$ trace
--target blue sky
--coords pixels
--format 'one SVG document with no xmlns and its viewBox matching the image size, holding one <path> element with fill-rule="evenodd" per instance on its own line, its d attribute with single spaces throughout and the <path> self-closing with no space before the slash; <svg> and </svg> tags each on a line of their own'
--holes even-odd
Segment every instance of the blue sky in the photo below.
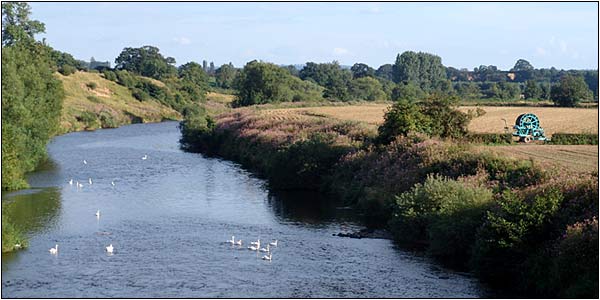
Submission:
<svg viewBox="0 0 600 300">
<path fill-rule="evenodd" d="M 502 69 L 510 69 L 519 58 L 527 59 L 536 68 L 553 66 L 560 69 L 598 69 L 598 3 L 314 3 L 67 3 L 31 3 L 32 17 L 46 23 L 46 33 L 42 35 L 56 49 L 70 53 L 79 59 L 114 60 L 124 47 L 157 46 L 165 56 L 174 56 L 178 65 L 191 61 L 213 60 L 217 66 L 230 62 L 239 67 L 251 60 L 256 59 L 282 64 L 300 64 L 308 61 L 325 62 L 336 60 L 345 65 L 362 62 L 374 67 L 387 63 L 393 63 L 397 54 L 408 50 L 429 52 L 441 56 L 443 65 L 469 69 L 481 65 L 495 65 Z"/>
</svg>

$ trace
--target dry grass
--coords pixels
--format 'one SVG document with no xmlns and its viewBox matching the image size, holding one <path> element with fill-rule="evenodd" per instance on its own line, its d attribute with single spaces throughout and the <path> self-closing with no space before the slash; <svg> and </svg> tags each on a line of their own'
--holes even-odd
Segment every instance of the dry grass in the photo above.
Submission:
<svg viewBox="0 0 600 300">
<path fill-rule="evenodd" d="M 206 96 L 208 101 L 216 102 L 221 103 L 227 104 L 233 102 L 235 98 L 235 95 L 217 93 L 215 92 L 208 92 Z"/>
<path fill-rule="evenodd" d="M 77 120 L 77 117 L 82 115 L 83 112 L 91 112 L 97 114 L 110 114 L 118 125 L 129 124 L 131 120 L 128 114 L 142 118 L 146 122 L 156 122 L 166 119 L 181 119 L 180 114 L 172 109 L 161 105 L 158 101 L 150 100 L 141 102 L 132 97 L 131 93 L 128 88 L 119 85 L 114 82 L 104 79 L 99 73 L 78 72 L 68 76 L 64 76 L 58 73 L 54 75 L 63 82 L 66 97 L 65 97 L 61 119 L 61 132 L 76 131 L 86 129 L 85 124 Z M 96 83 L 96 88 L 92 89 L 86 86 L 91 82 Z"/>
<path fill-rule="evenodd" d="M 516 119 L 519 114 L 530 112 L 536 114 L 540 118 L 541 124 L 547 135 L 551 135 L 556 132 L 573 133 L 598 133 L 598 109 L 540 107 L 506 107 L 480 106 L 487 114 L 472 120 L 468 130 L 473 132 L 492 133 L 500 133 L 504 132 L 504 122 L 501 118 L 507 119 L 507 125 L 512 128 Z M 299 108 L 271 109 L 270 113 L 282 115 L 301 113 L 307 113 L 325 116 L 343 120 L 351 120 L 365 122 L 372 125 L 377 125 L 383 122 L 383 115 L 389 104 L 362 104 L 364 105 L 341 106 L 331 106 Z M 476 108 L 466 106 L 459 108 L 464 111 L 473 110 Z"/>
<path fill-rule="evenodd" d="M 582 171 L 587 172 L 598 171 L 598 145 L 514 145 L 512 146 L 482 146 L 479 148 L 497 152 L 503 155 L 520 159 L 529 159 L 546 164 L 555 164 L 572 171 Z"/>
</svg>

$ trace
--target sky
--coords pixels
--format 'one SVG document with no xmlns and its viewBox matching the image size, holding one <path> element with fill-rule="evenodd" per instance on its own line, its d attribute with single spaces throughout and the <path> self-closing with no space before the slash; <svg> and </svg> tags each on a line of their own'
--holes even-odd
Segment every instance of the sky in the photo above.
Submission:
<svg viewBox="0 0 600 300">
<path fill-rule="evenodd" d="M 494 65 L 503 70 L 511 69 L 518 59 L 527 59 L 535 68 L 582 69 L 598 69 L 598 3 L 559 3 L 553 2 L 537 3 L 431 3 L 372 2 L 366 3 L 234 3 L 180 2 L 176 3 L 92 2 L 88 3 L 60 2 L 31 2 L 32 18 L 45 23 L 47 32 L 36 37 L 45 38 L 52 47 L 87 61 L 92 57 L 99 61 L 110 61 L 114 66 L 114 60 L 125 47 L 157 46 L 164 56 L 174 57 L 179 65 L 192 61 L 214 61 L 216 66 L 231 62 L 238 68 L 255 59 L 281 64 L 302 64 L 306 62 L 330 62 L 337 59 L 343 66 L 361 62 L 376 68 L 381 65 L 394 62 L 397 54 L 406 51 L 421 51 L 440 55 L 445 66 L 472 69 L 481 65 Z"/>
</svg>

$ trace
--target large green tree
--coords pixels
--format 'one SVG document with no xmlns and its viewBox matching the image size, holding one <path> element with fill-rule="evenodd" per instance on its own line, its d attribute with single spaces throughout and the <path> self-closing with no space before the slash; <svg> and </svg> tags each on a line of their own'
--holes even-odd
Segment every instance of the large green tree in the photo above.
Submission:
<svg viewBox="0 0 600 300">
<path fill-rule="evenodd" d="M 25 173 L 33 170 L 46 156 L 46 144 L 53 135 L 57 132 L 64 93 L 61 82 L 53 77 L 53 71 L 56 67 L 50 56 L 51 48 L 35 40 L 33 35 L 43 31 L 43 23 L 29 19 L 30 7 L 25 3 L 16 3 L 2 2 L 2 9 L 3 29 L 2 64 L 2 190 L 12 190 L 27 187 L 24 177 Z"/>
<path fill-rule="evenodd" d="M 351 71 L 342 69 L 338 62 L 335 61 L 331 63 L 324 63 L 320 64 L 309 62 L 306 65 L 299 73 L 301 79 L 306 80 L 313 81 L 325 88 L 324 93 L 324 97 L 334 100 L 346 101 L 351 99 L 351 97 L 348 89 L 352 76 Z"/>
<path fill-rule="evenodd" d="M 417 85 L 424 91 L 433 91 L 438 84 L 438 82 L 446 79 L 446 71 L 439 56 L 427 53 L 421 52 L 416 53 L 411 51 L 407 51 L 397 56 L 393 71 L 393 78 L 396 83 L 404 82 L 405 83 L 411 82 Z"/>
<path fill-rule="evenodd" d="M 235 68 L 230 62 L 229 64 L 225 64 L 216 70 L 216 82 L 219 87 L 227 89 L 232 88 L 234 80 L 237 75 L 238 71 Z"/>
<path fill-rule="evenodd" d="M 158 48 L 153 46 L 145 46 L 138 48 L 134 48 L 128 47 L 123 49 L 123 50 L 115 60 L 117 70 L 125 70 L 140 75 L 157 79 L 161 79 L 167 77 L 177 75 L 177 68 L 174 66 L 176 62 L 174 58 L 170 57 L 165 57 L 160 53 Z"/>
<path fill-rule="evenodd" d="M 551 92 L 551 98 L 556 105 L 566 107 L 573 107 L 577 105 L 580 101 L 587 101 L 592 99 L 592 93 L 585 82 L 583 77 L 579 76 L 565 75 L 560 80 L 559 84 L 552 87 Z"/>
</svg>

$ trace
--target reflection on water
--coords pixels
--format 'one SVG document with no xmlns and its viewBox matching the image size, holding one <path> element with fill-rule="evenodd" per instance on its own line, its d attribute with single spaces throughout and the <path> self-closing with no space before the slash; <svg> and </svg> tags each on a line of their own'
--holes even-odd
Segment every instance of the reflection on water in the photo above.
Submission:
<svg viewBox="0 0 600 300">
<path fill-rule="evenodd" d="M 54 138 L 47 148 L 52 161 L 28 177 L 28 181 L 38 192 L 26 191 L 3 196 L 7 212 L 29 237 L 29 247 L 2 257 L 2 297 L 55 297 L 59 298 L 108 297 L 200 297 L 449 297 L 485 297 L 485 292 L 473 278 L 441 268 L 431 269 L 433 263 L 426 258 L 402 251 L 389 240 L 341 238 L 333 234 L 358 228 L 354 212 L 313 192 L 276 192 L 267 190 L 265 182 L 230 162 L 181 151 L 178 144 L 180 134 L 175 121 L 157 124 L 137 124 L 116 129 L 73 133 Z M 246 249 L 249 242 L 258 239 L 279 241 L 271 262 L 262 261 L 260 254 Z M 244 246 L 236 247 L 223 243 L 233 235 L 244 241 Z M 115 254 L 108 256 L 104 248 L 111 243 L 115 248 Z M 85 184 L 79 189 L 67 182 L 72 178 Z M 58 255 L 49 254 L 48 249 L 56 244 L 60 246 Z M 96 210 L 101 210 L 101 218 L 94 217 Z"/>
</svg>

